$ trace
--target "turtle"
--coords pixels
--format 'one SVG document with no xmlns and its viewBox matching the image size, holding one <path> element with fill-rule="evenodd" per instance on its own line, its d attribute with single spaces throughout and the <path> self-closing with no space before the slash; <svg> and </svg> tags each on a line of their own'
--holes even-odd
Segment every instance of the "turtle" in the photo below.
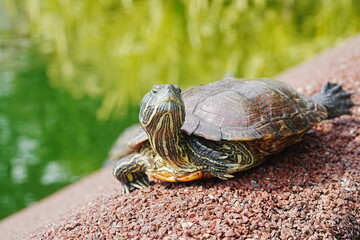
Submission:
<svg viewBox="0 0 360 240">
<path fill-rule="evenodd" d="M 229 77 L 222 80 L 207 84 L 192 87 L 182 92 L 179 86 L 170 84 L 156 85 L 143 97 L 140 105 L 139 120 L 142 129 L 130 140 L 129 145 L 135 152 L 118 160 L 113 169 L 113 175 L 121 182 L 124 193 L 149 187 L 149 177 L 171 182 L 183 182 L 206 178 L 215 177 L 226 180 L 234 177 L 234 173 L 246 170 L 260 164 L 270 156 L 301 140 L 305 132 L 323 120 L 332 118 L 351 113 L 350 109 L 354 104 L 351 100 L 351 93 L 345 91 L 340 84 L 327 82 L 322 86 L 321 91 L 310 97 L 298 93 L 290 86 L 283 82 L 267 78 L 257 79 L 245 79 Z"/>
</svg>

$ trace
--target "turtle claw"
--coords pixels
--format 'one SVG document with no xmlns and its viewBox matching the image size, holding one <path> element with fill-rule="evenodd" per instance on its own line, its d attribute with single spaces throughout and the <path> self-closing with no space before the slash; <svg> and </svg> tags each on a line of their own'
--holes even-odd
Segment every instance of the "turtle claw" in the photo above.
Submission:
<svg viewBox="0 0 360 240">
<path fill-rule="evenodd" d="M 218 160 L 216 161 L 209 161 L 210 163 L 208 168 L 207 169 L 212 175 L 221 179 L 225 180 L 235 177 L 232 175 L 228 173 L 231 173 L 236 172 L 236 170 L 242 165 L 226 162 L 219 162 Z"/>
<path fill-rule="evenodd" d="M 127 194 L 131 192 L 130 187 L 132 186 L 128 183 L 124 183 L 126 184 L 123 184 L 122 188 L 123 192 L 123 194 Z"/>
<path fill-rule="evenodd" d="M 127 182 L 123 184 L 123 193 L 126 194 L 138 189 L 142 189 L 146 188 L 150 186 L 148 176 L 144 173 L 134 173 L 134 180 L 132 181 Z"/>
<path fill-rule="evenodd" d="M 221 174 L 223 175 L 219 175 L 215 176 L 223 180 L 228 180 L 229 178 L 233 178 L 234 176 L 235 175 L 225 174 Z"/>
<path fill-rule="evenodd" d="M 234 172 L 242 165 L 238 164 L 227 164 L 228 170 L 228 172 Z"/>
</svg>

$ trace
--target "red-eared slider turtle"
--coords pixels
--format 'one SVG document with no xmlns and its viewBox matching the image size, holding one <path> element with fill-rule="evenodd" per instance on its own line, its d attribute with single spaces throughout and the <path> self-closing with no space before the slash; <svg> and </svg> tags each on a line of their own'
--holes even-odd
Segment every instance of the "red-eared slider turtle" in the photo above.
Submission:
<svg viewBox="0 0 360 240">
<path fill-rule="evenodd" d="M 189 181 L 209 177 L 217 177 L 225 180 L 232 177 L 234 172 L 242 171 L 260 164 L 268 156 L 278 152 L 290 145 L 300 141 L 305 131 L 326 118 L 331 118 L 350 113 L 349 108 L 353 106 L 350 93 L 343 91 L 341 85 L 330 83 L 325 83 L 320 92 L 311 97 L 307 97 L 296 92 L 289 86 L 279 81 L 268 79 L 245 79 L 227 78 L 220 81 L 204 85 L 195 86 L 181 93 L 179 86 L 168 84 L 154 86 L 152 90 L 145 95 L 141 103 L 139 118 L 143 131 L 135 137 L 129 145 L 138 152 L 122 158 L 117 162 L 113 170 L 113 174 L 123 185 L 124 193 L 149 186 L 146 172 L 152 177 L 170 182 Z"/>
</svg>

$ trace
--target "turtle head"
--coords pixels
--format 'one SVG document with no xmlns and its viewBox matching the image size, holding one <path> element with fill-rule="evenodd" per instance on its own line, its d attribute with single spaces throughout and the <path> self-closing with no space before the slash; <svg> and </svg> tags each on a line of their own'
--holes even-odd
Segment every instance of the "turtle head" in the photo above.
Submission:
<svg viewBox="0 0 360 240">
<path fill-rule="evenodd" d="M 184 122 L 185 116 L 184 103 L 181 96 L 181 89 L 176 85 L 167 84 L 165 85 L 155 85 L 152 90 L 145 95 L 141 103 L 140 110 L 139 119 L 142 126 L 149 136 L 150 139 L 150 133 L 161 132 L 178 132 L 181 128 Z"/>
</svg>

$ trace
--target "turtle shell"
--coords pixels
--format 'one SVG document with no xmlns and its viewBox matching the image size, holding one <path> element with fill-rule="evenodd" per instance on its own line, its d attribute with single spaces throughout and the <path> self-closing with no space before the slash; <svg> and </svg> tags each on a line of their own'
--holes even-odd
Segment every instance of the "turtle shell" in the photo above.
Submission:
<svg viewBox="0 0 360 240">
<path fill-rule="evenodd" d="M 192 87 L 184 91 L 182 95 L 185 105 L 185 122 L 181 129 L 189 135 L 193 134 L 211 140 L 217 141 L 222 140 L 245 141 L 267 139 L 284 137 L 299 134 L 310 128 L 322 120 L 326 118 L 327 114 L 325 107 L 317 103 L 313 99 L 295 92 L 291 87 L 282 82 L 270 79 L 244 79 L 228 78 L 212 83 Z M 143 130 L 130 142 L 129 146 L 138 149 L 147 138 L 146 134 Z"/>
</svg>

